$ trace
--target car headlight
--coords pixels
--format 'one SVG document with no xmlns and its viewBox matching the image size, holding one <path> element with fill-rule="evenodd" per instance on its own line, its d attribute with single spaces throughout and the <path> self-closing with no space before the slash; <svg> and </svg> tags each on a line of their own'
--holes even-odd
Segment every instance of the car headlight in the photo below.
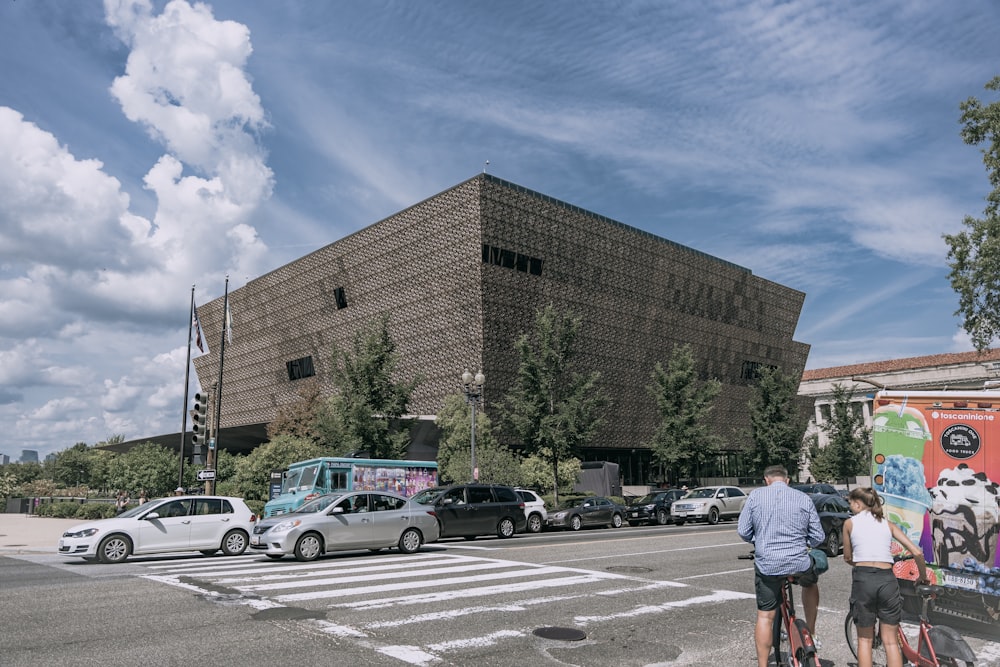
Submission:
<svg viewBox="0 0 1000 667">
<path fill-rule="evenodd" d="M 70 532 L 68 531 L 63 534 L 63 537 L 71 538 L 75 538 L 90 537 L 98 532 L 98 528 L 89 528 L 76 532 Z"/>
<path fill-rule="evenodd" d="M 560 520 L 564 518 L 565 517 L 567 513 L 565 512 L 559 512 L 554 515 L 554 519 Z"/>
<path fill-rule="evenodd" d="M 650 511 L 654 510 L 655 506 L 656 505 L 651 504 L 643 506 L 643 507 L 646 511 Z"/>
<path fill-rule="evenodd" d="M 287 532 L 301 524 L 301 519 L 293 519 L 286 521 L 277 524 L 270 529 L 271 534 Z"/>
</svg>

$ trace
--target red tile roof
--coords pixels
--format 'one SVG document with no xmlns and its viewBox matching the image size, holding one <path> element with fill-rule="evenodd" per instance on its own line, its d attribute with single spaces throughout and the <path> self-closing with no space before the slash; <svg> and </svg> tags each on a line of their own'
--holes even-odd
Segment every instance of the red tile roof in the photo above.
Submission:
<svg viewBox="0 0 1000 667">
<path fill-rule="evenodd" d="M 802 381 L 818 380 L 841 377 L 918 369 L 930 367 L 975 363 L 982 363 L 992 361 L 1000 361 L 1000 347 L 979 352 L 950 353 L 872 362 L 803 371 Z"/>
</svg>

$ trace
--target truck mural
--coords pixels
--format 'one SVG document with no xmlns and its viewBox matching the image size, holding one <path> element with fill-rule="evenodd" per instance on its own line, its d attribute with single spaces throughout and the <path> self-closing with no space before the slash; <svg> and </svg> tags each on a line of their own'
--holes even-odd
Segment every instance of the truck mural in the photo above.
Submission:
<svg viewBox="0 0 1000 667">
<path fill-rule="evenodd" d="M 312 499 L 331 492 L 356 490 L 389 491 L 409 497 L 424 489 L 437 485 L 438 467 L 436 461 L 418 461 L 321 457 L 291 464 L 281 477 L 281 492 L 265 504 L 263 516 L 268 517 L 292 511 Z"/>
<path fill-rule="evenodd" d="M 947 593 L 936 605 L 940 610 L 994 624 L 1000 619 L 1000 484 L 1000 391 L 880 391 L 874 396 L 872 437 L 873 453 L 872 483 L 884 500 L 886 515 L 922 548 L 932 582 L 945 587 Z M 896 563 L 896 577 L 912 581 L 918 577 L 913 560 Z"/>
</svg>

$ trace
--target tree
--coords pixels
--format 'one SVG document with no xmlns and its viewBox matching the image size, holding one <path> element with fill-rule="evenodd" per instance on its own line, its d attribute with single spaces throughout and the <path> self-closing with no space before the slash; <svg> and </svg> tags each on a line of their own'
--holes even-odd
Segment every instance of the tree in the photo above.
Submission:
<svg viewBox="0 0 1000 667">
<path fill-rule="evenodd" d="M 799 382 L 796 377 L 784 374 L 777 368 L 763 367 L 760 372 L 755 392 L 750 402 L 750 434 L 753 447 L 751 457 L 756 471 L 763 471 L 768 465 L 779 464 L 786 466 L 793 478 L 797 474 L 804 447 L 804 435 L 809 417 L 799 408 L 797 396 Z"/>
<path fill-rule="evenodd" d="M 983 350 L 1000 336 L 1000 100 L 984 105 L 974 96 L 960 104 L 962 129 L 961 135 L 965 143 L 971 145 L 987 144 L 982 153 L 992 190 L 988 195 L 983 220 L 966 216 L 963 223 L 967 229 L 957 234 L 943 236 L 950 247 L 948 254 L 951 286 L 959 297 L 959 307 L 955 314 L 962 318 L 964 328 L 970 335 L 977 350 Z M 1000 91 L 1000 75 L 985 85 L 986 90 Z"/>
<path fill-rule="evenodd" d="M 319 426 L 326 403 L 321 394 L 319 383 L 315 381 L 304 381 L 298 390 L 298 399 L 279 408 L 275 419 L 267 424 L 267 434 L 270 439 L 279 435 L 286 435 L 298 438 L 307 438 L 319 442 L 323 439 Z"/>
<path fill-rule="evenodd" d="M 409 436 L 408 431 L 401 429 L 400 417 L 407 412 L 409 399 L 419 380 L 394 381 L 398 359 L 395 344 L 388 333 L 388 316 L 383 316 L 375 326 L 368 330 L 359 332 L 354 338 L 350 351 L 334 350 L 334 369 L 333 379 L 337 392 L 331 399 L 319 426 L 325 440 L 338 455 L 364 450 L 373 458 L 393 459 L 404 457 Z"/>
<path fill-rule="evenodd" d="M 521 335 L 515 345 L 520 361 L 516 380 L 501 406 L 505 419 L 525 447 L 527 454 L 539 456 L 547 461 L 551 472 L 549 484 L 558 503 L 558 474 L 560 461 L 575 456 L 581 447 L 591 440 L 603 421 L 601 414 L 607 401 L 598 385 L 600 374 L 596 372 L 585 374 L 576 370 L 574 350 L 582 319 L 569 312 L 559 313 L 551 304 L 537 312 L 534 331 Z"/>
<path fill-rule="evenodd" d="M 150 497 L 166 495 L 176 487 L 178 465 L 177 454 L 167 447 L 151 442 L 145 442 L 137 445 L 126 452 L 115 455 L 109 463 L 109 481 L 112 489 L 121 489 L 127 491 L 137 498 L 140 491 L 144 489 Z M 186 486 L 194 483 L 194 471 L 185 469 L 189 476 L 185 478 Z"/>
<path fill-rule="evenodd" d="M 522 484 L 531 488 L 541 489 L 548 488 L 551 483 L 552 474 L 547 459 L 543 456 L 530 456 L 521 461 L 521 474 Z M 566 458 L 559 461 L 557 477 L 558 492 L 569 493 L 578 480 L 582 469 L 581 462 L 578 458 Z"/>
<path fill-rule="evenodd" d="M 653 461 L 663 466 L 676 467 L 685 478 L 695 477 L 698 469 L 712 458 L 718 448 L 720 440 L 718 436 L 711 433 L 709 415 L 713 407 L 713 403 L 721 388 L 719 380 L 698 381 L 693 354 L 690 345 L 675 345 L 666 368 L 659 361 L 655 364 L 652 376 L 652 382 L 647 388 L 655 399 L 661 422 L 648 446 L 652 449 Z"/>
<path fill-rule="evenodd" d="M 453 482 L 471 481 L 471 424 L 470 411 L 464 396 L 453 394 L 446 397 L 442 408 L 434 420 L 442 432 L 438 447 L 437 460 L 441 479 Z M 515 453 L 498 442 L 492 431 L 492 422 L 484 411 L 478 411 L 476 421 L 476 456 L 480 481 L 511 485 L 521 485 L 520 460 Z"/>
<path fill-rule="evenodd" d="M 67 487 L 89 486 L 91 482 L 91 473 L 97 453 L 91 451 L 86 443 L 80 442 L 70 448 L 57 453 L 51 467 L 51 473 L 55 482 Z"/>
<path fill-rule="evenodd" d="M 840 482 L 846 483 L 850 477 L 865 473 L 870 465 L 872 450 L 870 431 L 865 425 L 863 416 L 857 408 L 861 405 L 851 402 L 855 391 L 838 383 L 833 386 L 834 402 L 832 406 L 830 420 L 821 427 L 828 435 L 827 446 L 814 448 L 809 468 L 811 474 L 817 481 Z"/>
<path fill-rule="evenodd" d="M 235 471 L 227 487 L 237 489 L 245 500 L 264 501 L 269 499 L 270 474 L 272 470 L 282 470 L 292 463 L 319 457 L 331 455 L 328 449 L 307 438 L 297 438 L 286 435 L 280 435 L 273 438 L 268 442 L 253 449 L 247 456 L 236 459 Z"/>
</svg>

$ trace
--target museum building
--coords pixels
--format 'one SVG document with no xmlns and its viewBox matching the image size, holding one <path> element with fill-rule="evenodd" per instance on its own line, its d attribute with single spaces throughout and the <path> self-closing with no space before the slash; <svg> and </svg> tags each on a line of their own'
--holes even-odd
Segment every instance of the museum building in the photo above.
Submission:
<svg viewBox="0 0 1000 667">
<path fill-rule="evenodd" d="M 317 381 L 324 393 L 332 392 L 333 349 L 348 349 L 355 335 L 385 315 L 400 361 L 397 370 L 401 379 L 421 378 L 409 405 L 420 424 L 408 453 L 411 459 L 434 457 L 436 450 L 433 420 L 447 395 L 460 393 L 460 376 L 466 369 L 486 375 L 483 409 L 490 415 L 514 382 L 519 365 L 514 340 L 533 329 L 536 312 L 548 304 L 582 317 L 577 362 L 580 372 L 600 371 L 602 388 L 609 400 L 604 425 L 582 458 L 618 462 L 625 484 L 648 484 L 653 476 L 647 444 L 660 420 L 649 389 L 655 362 L 667 362 L 675 345 L 691 345 L 701 379 L 717 378 L 723 386 L 711 413 L 714 431 L 723 438 L 729 451 L 703 477 L 738 476 L 754 380 L 760 367 L 769 366 L 800 377 L 810 346 L 792 340 L 805 294 L 754 275 L 751 270 L 483 173 L 262 276 L 229 293 L 233 340 L 225 348 L 219 446 L 242 452 L 266 440 L 264 428 L 286 404 L 298 400 L 303 381 Z M 220 341 L 224 316 L 222 295 L 198 309 L 207 340 Z M 219 378 L 219 344 L 193 362 L 202 388 L 210 391 Z"/>
</svg>

